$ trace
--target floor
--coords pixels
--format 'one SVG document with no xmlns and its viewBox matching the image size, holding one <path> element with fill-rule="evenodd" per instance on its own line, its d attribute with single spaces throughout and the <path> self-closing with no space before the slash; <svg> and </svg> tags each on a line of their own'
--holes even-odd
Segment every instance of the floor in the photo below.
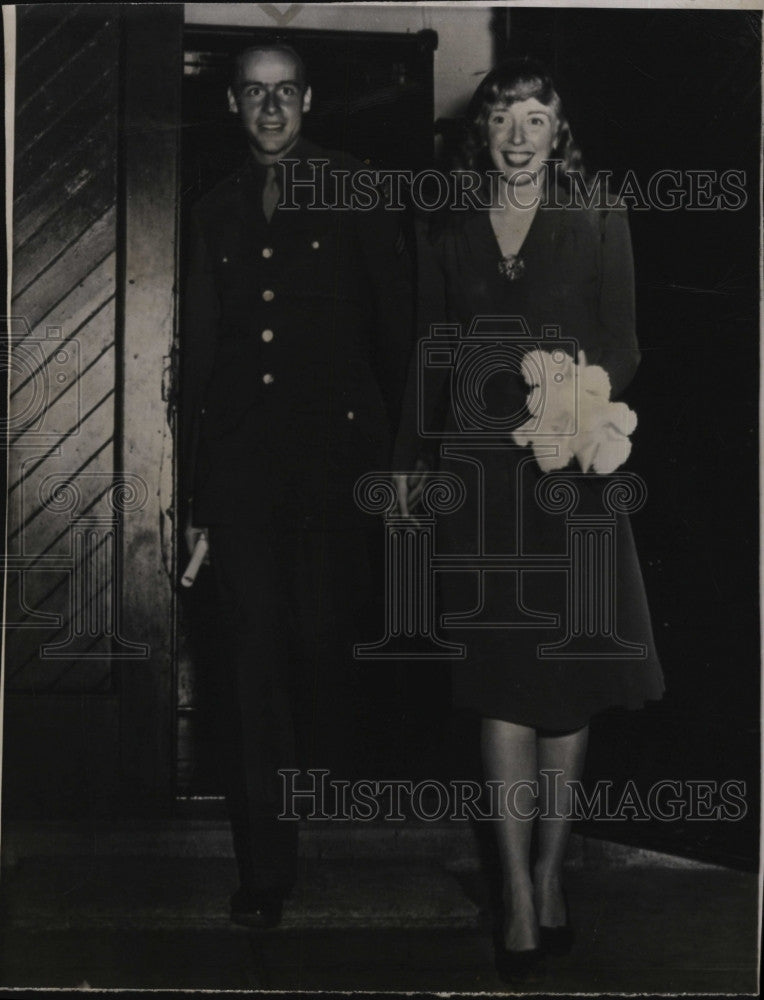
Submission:
<svg viewBox="0 0 764 1000">
<path fill-rule="evenodd" d="M 281 928 L 258 934 L 229 924 L 226 899 L 235 883 L 234 861 L 225 857 L 94 856 L 90 857 L 26 857 L 4 874 L 0 987 L 160 988 L 274 990 L 360 990 L 559 993 L 757 993 L 757 879 L 755 874 L 705 866 L 635 862 L 572 867 L 566 874 L 572 918 L 578 942 L 570 956 L 546 960 L 533 976 L 513 986 L 502 985 L 494 973 L 487 885 L 474 861 L 383 858 L 304 859 L 302 878 L 287 906 Z"/>
</svg>

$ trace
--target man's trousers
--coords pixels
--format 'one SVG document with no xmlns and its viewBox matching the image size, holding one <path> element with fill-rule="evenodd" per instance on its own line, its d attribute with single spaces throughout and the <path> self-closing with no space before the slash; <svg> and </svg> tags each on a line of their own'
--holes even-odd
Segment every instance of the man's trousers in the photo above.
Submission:
<svg viewBox="0 0 764 1000">
<path fill-rule="evenodd" d="M 357 734 L 354 728 L 359 712 L 358 666 L 353 662 L 352 645 L 362 638 L 358 630 L 369 604 L 370 580 L 367 532 L 363 530 L 307 531 L 297 525 L 270 525 L 256 531 L 229 524 L 210 527 L 210 554 L 220 605 L 226 645 L 219 658 L 221 761 L 241 885 L 253 892 L 288 893 L 296 878 L 298 822 L 277 817 L 285 808 L 285 783 L 278 771 L 287 768 L 327 768 L 335 775 L 347 772 Z M 298 775 L 299 786 L 309 782 Z"/>
</svg>

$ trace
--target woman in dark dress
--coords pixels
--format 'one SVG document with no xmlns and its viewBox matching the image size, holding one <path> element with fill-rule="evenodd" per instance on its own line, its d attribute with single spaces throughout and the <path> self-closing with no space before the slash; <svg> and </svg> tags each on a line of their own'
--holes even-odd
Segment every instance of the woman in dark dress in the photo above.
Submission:
<svg viewBox="0 0 764 1000">
<path fill-rule="evenodd" d="M 480 85 L 469 108 L 473 131 L 470 166 L 482 168 L 484 192 L 491 189 L 490 209 L 451 210 L 419 236 L 420 331 L 425 337 L 437 323 L 460 325 L 451 349 L 423 372 L 412 369 L 396 450 L 395 469 L 419 472 L 395 477 L 402 514 L 412 511 L 427 468 L 459 476 L 465 486 L 466 502 L 438 521 L 438 553 L 464 557 L 468 566 L 440 573 L 447 638 L 462 641 L 467 654 L 453 669 L 454 702 L 481 714 L 484 777 L 511 792 L 497 827 L 503 879 L 503 939 L 496 954 L 499 973 L 513 975 L 528 970 L 543 952 L 566 951 L 573 941 L 562 884 L 562 869 L 570 828 L 570 782 L 581 779 L 591 715 L 610 706 L 638 707 L 663 695 L 663 678 L 654 645 L 642 579 L 628 519 L 607 489 L 618 477 L 598 475 L 571 464 L 562 474 L 575 494 L 556 490 L 531 448 L 518 445 L 510 432 L 528 420 L 528 391 L 519 361 L 535 347 L 604 368 L 610 378 L 611 398 L 616 399 L 632 379 L 640 358 L 635 337 L 633 264 L 626 212 L 615 204 L 578 208 L 571 197 L 570 171 L 580 167 L 580 158 L 552 81 L 541 65 L 520 59 L 491 72 Z M 608 537 L 614 557 L 606 587 L 608 599 L 605 627 L 571 631 L 571 574 L 563 565 L 572 528 L 588 519 Z M 421 401 L 424 426 L 441 431 L 437 456 L 428 455 L 416 428 Z M 537 860 L 531 872 L 530 851 L 534 807 L 539 817 Z M 478 565 L 483 555 L 509 557 L 492 571 Z M 474 384 L 456 372 L 462 363 L 475 374 Z M 622 478 L 627 494 L 636 479 Z M 513 556 L 526 560 L 520 567 L 509 562 Z"/>
</svg>

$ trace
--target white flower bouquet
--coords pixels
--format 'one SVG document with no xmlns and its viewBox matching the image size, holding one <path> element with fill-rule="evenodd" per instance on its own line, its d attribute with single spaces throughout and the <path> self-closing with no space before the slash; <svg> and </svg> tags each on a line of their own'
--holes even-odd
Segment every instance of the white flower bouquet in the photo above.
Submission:
<svg viewBox="0 0 764 1000">
<path fill-rule="evenodd" d="M 522 374 L 530 389 L 527 405 L 532 417 L 512 434 L 517 445 L 530 446 L 542 471 L 547 472 L 567 467 L 575 457 L 584 472 L 593 471 L 600 474 L 612 473 L 625 462 L 631 451 L 630 437 L 637 425 L 637 416 L 624 402 L 610 402 L 611 384 L 607 372 L 600 366 L 587 364 L 584 352 L 580 350 L 578 364 L 568 355 L 560 351 L 551 353 L 537 349 L 525 355 L 522 362 Z"/>
</svg>

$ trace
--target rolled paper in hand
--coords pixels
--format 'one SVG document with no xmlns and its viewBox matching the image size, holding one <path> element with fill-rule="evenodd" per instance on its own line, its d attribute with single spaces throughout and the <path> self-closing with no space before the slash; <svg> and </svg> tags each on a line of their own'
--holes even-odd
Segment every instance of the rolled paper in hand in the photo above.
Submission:
<svg viewBox="0 0 764 1000">
<path fill-rule="evenodd" d="M 209 546 L 206 535 L 200 535 L 197 541 L 189 562 L 181 579 L 182 586 L 187 587 L 191 587 L 195 581 L 198 572 L 207 554 Z"/>
</svg>

